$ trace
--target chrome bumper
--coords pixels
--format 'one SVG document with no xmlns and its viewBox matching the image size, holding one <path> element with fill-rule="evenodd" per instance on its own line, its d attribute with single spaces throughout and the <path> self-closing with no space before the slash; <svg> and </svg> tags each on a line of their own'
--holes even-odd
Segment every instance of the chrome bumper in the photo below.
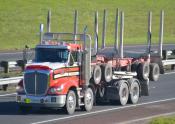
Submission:
<svg viewBox="0 0 175 124">
<path fill-rule="evenodd" d="M 66 95 L 52 96 L 37 96 L 21 95 L 17 95 L 16 98 L 16 102 L 25 106 L 31 106 L 46 107 L 55 107 L 55 108 L 59 107 L 63 107 L 65 105 L 66 99 Z"/>
</svg>

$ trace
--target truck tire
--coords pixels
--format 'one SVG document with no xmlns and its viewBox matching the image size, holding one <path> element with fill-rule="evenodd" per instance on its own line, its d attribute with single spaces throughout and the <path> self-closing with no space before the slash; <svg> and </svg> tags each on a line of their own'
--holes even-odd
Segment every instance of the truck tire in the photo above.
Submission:
<svg viewBox="0 0 175 124">
<path fill-rule="evenodd" d="M 99 65 L 95 65 L 93 72 L 93 79 L 95 84 L 99 84 L 101 80 L 101 75 L 102 75 L 100 66 Z"/>
<path fill-rule="evenodd" d="M 105 64 L 107 65 L 103 65 L 101 66 L 102 74 L 102 78 L 104 82 L 110 82 L 112 79 L 112 66 L 109 64 Z"/>
<path fill-rule="evenodd" d="M 129 89 L 126 81 L 124 80 L 120 80 L 119 83 L 119 100 L 120 104 L 124 106 L 124 104 L 125 106 L 128 101 L 129 93 Z"/>
<path fill-rule="evenodd" d="M 84 102 L 84 106 L 81 107 L 82 110 L 88 111 L 88 112 L 92 110 L 93 105 L 94 101 L 94 96 L 93 92 L 91 88 L 87 88 L 85 91 Z"/>
<path fill-rule="evenodd" d="M 136 104 L 137 103 L 139 99 L 140 93 L 139 81 L 137 79 L 133 78 L 129 79 L 128 81 L 130 85 L 130 90 L 129 99 L 129 103 Z"/>
<path fill-rule="evenodd" d="M 72 90 L 70 90 L 67 95 L 65 108 L 68 115 L 69 114 L 73 114 L 75 110 L 76 106 L 76 96 L 74 91 Z"/>
<path fill-rule="evenodd" d="M 147 80 L 148 76 L 149 78 L 150 66 L 149 68 L 149 63 L 145 62 L 144 63 L 140 63 L 138 66 L 137 71 L 137 75 L 139 79 L 143 80 Z"/>
<path fill-rule="evenodd" d="M 149 77 L 151 81 L 157 81 L 159 79 L 160 71 L 159 65 L 156 63 L 151 63 L 150 66 L 150 72 Z"/>
</svg>

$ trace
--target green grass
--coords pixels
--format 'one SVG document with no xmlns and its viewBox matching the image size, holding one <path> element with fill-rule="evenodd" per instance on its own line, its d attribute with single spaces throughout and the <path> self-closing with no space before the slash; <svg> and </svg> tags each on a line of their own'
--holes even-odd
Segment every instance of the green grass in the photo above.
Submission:
<svg viewBox="0 0 175 124">
<path fill-rule="evenodd" d="M 150 124 L 175 124 L 175 117 L 158 117 L 160 118 L 156 118 L 151 121 Z"/>
<path fill-rule="evenodd" d="M 88 24 L 88 33 L 93 35 L 94 11 L 99 10 L 99 27 L 100 25 L 99 33 L 101 38 L 102 21 L 103 13 L 103 9 L 107 9 L 108 13 L 107 24 L 107 40 L 108 44 L 112 44 L 114 37 L 114 30 L 115 16 L 116 8 L 119 8 L 125 12 L 125 29 L 124 40 L 125 44 L 134 44 L 132 43 L 142 44 L 146 42 L 147 26 L 147 15 L 150 10 L 153 12 L 153 25 L 152 29 L 153 35 L 153 41 L 156 42 L 158 41 L 159 27 L 159 20 L 160 10 L 163 9 L 165 10 L 165 22 L 164 37 L 165 43 L 171 43 L 175 42 L 175 0 L 0 0 L 0 50 L 13 49 L 22 49 L 26 43 L 31 47 L 33 47 L 38 43 L 39 39 L 38 33 L 39 31 L 39 24 L 43 22 L 46 26 L 46 18 L 48 9 L 52 9 L 52 31 L 57 32 L 73 32 L 73 13 L 76 8 L 79 12 L 79 21 L 78 32 L 82 32 L 84 26 Z"/>
</svg>

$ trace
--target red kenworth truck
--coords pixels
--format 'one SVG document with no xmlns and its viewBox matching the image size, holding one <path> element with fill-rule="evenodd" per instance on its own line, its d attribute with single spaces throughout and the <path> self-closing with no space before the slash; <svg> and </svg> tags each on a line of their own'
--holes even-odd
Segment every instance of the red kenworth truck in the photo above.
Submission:
<svg viewBox="0 0 175 124">
<path fill-rule="evenodd" d="M 134 104 L 138 102 L 139 97 L 142 95 L 148 95 L 148 86 L 149 80 L 141 80 L 137 79 L 137 73 L 133 72 L 116 70 L 116 66 L 118 68 L 121 61 L 118 61 L 117 66 L 108 61 L 106 62 L 99 59 L 102 57 L 95 54 L 91 54 L 92 49 L 91 46 L 91 37 L 85 33 L 81 34 L 61 33 L 45 33 L 41 39 L 41 43 L 35 47 L 35 58 L 31 64 L 26 65 L 24 73 L 24 77 L 18 85 L 17 90 L 17 100 L 20 109 L 25 111 L 29 108 L 37 106 L 40 107 L 47 107 L 58 108 L 63 107 L 69 115 L 75 112 L 76 107 L 80 107 L 84 110 L 89 111 L 92 109 L 94 102 L 99 101 L 107 100 L 113 102 L 117 100 L 123 105 L 127 104 L 128 101 Z"/>
</svg>

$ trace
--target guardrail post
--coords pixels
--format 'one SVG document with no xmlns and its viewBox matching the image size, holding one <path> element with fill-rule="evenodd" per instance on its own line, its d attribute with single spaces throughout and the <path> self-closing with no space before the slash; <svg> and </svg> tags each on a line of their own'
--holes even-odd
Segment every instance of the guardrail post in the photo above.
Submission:
<svg viewBox="0 0 175 124">
<path fill-rule="evenodd" d="M 26 60 L 18 60 L 17 63 L 17 65 L 21 67 L 22 71 L 24 71 L 25 67 L 25 66 L 27 62 Z"/>
<path fill-rule="evenodd" d="M 4 73 L 9 73 L 9 65 L 8 61 L 2 61 L 1 63 L 1 67 L 5 68 L 4 69 Z"/>
</svg>

